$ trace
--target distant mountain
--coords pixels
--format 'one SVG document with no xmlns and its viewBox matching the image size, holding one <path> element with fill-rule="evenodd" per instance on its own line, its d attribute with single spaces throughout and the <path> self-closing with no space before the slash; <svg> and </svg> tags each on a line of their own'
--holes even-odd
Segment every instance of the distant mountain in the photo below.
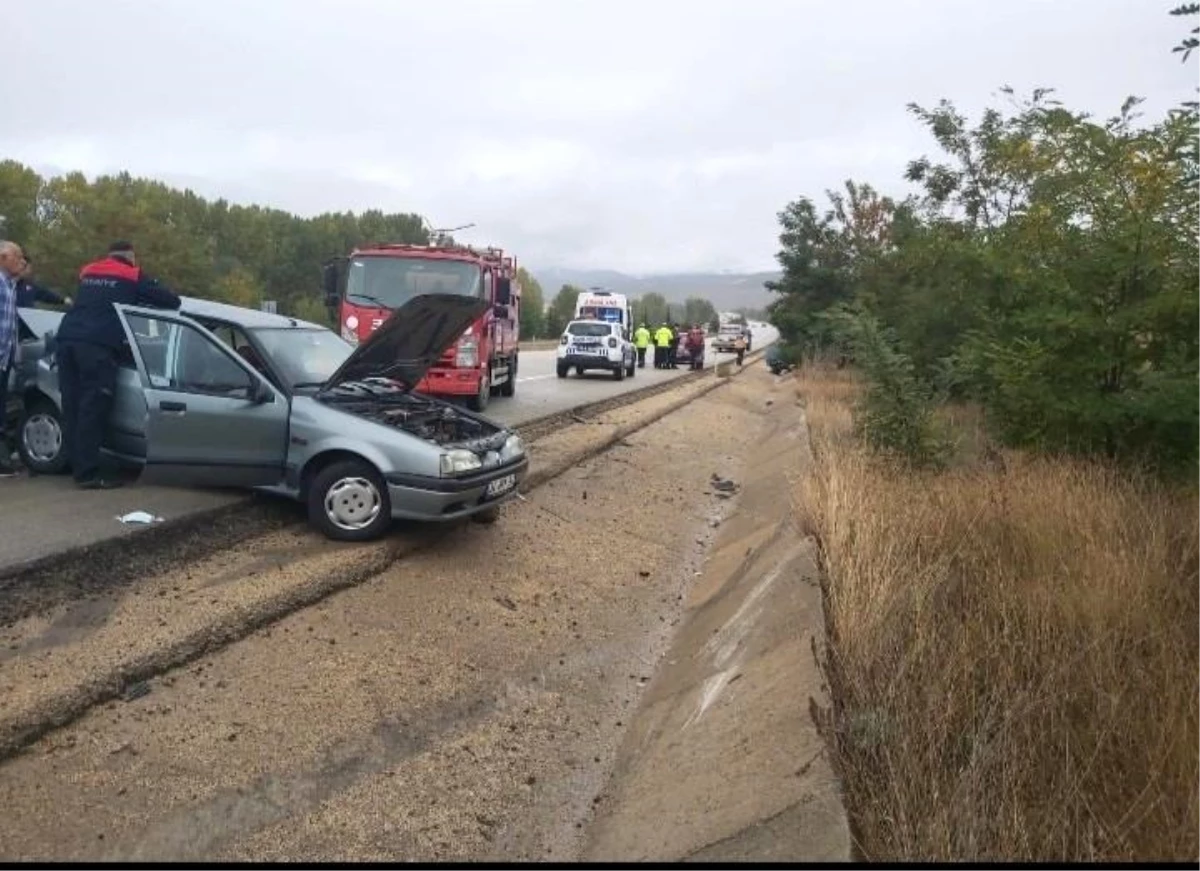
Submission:
<svg viewBox="0 0 1200 871">
<path fill-rule="evenodd" d="M 616 271 L 561 268 L 550 268 L 532 272 L 542 287 L 548 303 L 563 284 L 572 284 L 583 288 L 600 287 L 635 298 L 652 292 L 661 294 L 670 302 L 683 302 L 689 295 L 708 299 L 719 312 L 743 307 L 763 308 L 776 297 L 763 287 L 765 281 L 779 279 L 779 272 L 743 273 L 683 273 L 643 276 L 636 276 Z"/>
</svg>

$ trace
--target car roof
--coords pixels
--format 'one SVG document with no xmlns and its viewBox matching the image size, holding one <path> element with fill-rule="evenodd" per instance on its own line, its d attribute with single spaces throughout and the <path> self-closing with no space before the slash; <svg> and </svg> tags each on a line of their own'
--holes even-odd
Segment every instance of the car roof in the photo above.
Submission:
<svg viewBox="0 0 1200 871">
<path fill-rule="evenodd" d="M 568 326 L 575 324 L 599 324 L 614 327 L 620 327 L 620 323 L 596 319 L 572 319 L 568 324 Z"/>
<path fill-rule="evenodd" d="M 286 316 L 233 305 L 190 297 L 181 297 L 182 302 L 180 313 L 186 316 L 225 321 L 245 328 L 290 328 L 329 329 L 325 326 Z"/>
</svg>

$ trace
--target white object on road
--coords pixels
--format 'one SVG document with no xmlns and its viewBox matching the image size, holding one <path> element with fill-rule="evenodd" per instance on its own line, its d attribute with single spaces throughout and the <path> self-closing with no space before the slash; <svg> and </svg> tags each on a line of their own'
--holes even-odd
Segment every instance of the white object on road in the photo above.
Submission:
<svg viewBox="0 0 1200 871">
<path fill-rule="evenodd" d="M 134 511 L 121 516 L 116 516 L 116 519 L 124 524 L 148 524 L 156 522 L 163 522 L 163 518 L 156 516 L 144 511 Z"/>
</svg>

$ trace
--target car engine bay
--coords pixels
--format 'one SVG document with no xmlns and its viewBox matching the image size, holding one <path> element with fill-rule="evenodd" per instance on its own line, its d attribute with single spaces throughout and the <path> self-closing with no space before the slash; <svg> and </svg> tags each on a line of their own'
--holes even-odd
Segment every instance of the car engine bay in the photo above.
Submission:
<svg viewBox="0 0 1200 871">
<path fill-rule="evenodd" d="M 340 385 L 322 398 L 333 403 L 340 409 L 372 421 L 401 430 L 438 445 L 458 445 L 475 450 L 494 449 L 492 443 L 498 437 L 501 444 L 506 434 L 498 426 L 470 417 L 447 402 L 407 391 L 388 379 L 366 379 Z"/>
</svg>

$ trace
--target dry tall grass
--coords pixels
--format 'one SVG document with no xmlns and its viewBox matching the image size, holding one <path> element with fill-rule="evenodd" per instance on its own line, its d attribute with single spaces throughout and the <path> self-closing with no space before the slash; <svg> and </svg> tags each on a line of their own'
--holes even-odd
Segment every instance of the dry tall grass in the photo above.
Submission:
<svg viewBox="0 0 1200 871">
<path fill-rule="evenodd" d="M 837 698 L 833 733 L 859 849 L 866 859 L 943 860 L 1196 860 L 1198 853 L 1198 525 L 1196 492 L 1171 490 L 1086 462 L 1026 458 L 985 448 L 978 459 L 940 474 L 914 473 L 883 465 L 857 448 L 849 435 L 854 382 L 848 373 L 808 368 L 798 378 L 813 437 L 817 466 L 802 495 L 810 526 L 819 532 L 827 573 L 827 597 L 833 647 L 829 664 Z"/>
</svg>

